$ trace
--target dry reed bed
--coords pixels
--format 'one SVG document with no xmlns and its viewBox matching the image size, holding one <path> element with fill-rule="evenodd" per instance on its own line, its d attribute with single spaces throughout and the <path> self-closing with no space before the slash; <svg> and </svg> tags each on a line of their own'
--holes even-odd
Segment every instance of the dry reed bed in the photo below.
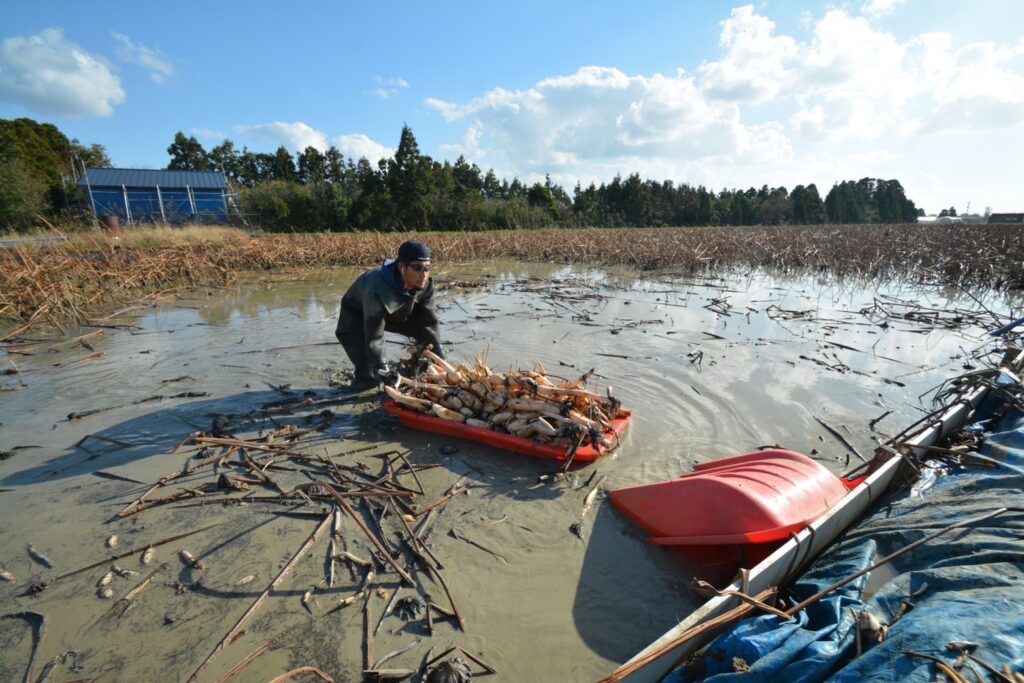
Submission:
<svg viewBox="0 0 1024 683">
<path fill-rule="evenodd" d="M 203 229 L 128 232 L 118 249 L 103 234 L 93 233 L 56 246 L 0 250 L 0 319 L 22 327 L 44 320 L 53 324 L 82 319 L 152 293 L 181 287 L 230 284 L 240 272 L 373 264 L 394 253 L 402 240 L 415 236 L 429 243 L 437 263 L 496 258 L 603 265 L 624 264 L 645 270 L 666 269 L 690 274 L 724 268 L 763 268 L 783 272 L 819 272 L 834 275 L 1024 290 L 1024 227 L 1003 225 L 893 225 L 753 228 L 683 228 L 510 231 L 462 233 L 352 233 L 337 235 L 247 235 L 243 232 L 219 229 L 204 237 Z"/>
</svg>

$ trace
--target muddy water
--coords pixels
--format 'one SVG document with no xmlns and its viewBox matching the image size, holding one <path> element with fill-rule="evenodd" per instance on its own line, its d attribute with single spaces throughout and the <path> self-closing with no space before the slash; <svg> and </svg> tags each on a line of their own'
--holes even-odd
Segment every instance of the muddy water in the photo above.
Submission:
<svg viewBox="0 0 1024 683">
<path fill-rule="evenodd" d="M 385 619 L 373 642 L 371 662 L 420 638 L 420 644 L 384 666 L 417 669 L 425 654 L 459 644 L 498 669 L 500 680 L 590 681 L 606 673 L 686 615 L 697 603 L 675 561 L 619 516 L 602 496 L 583 524 L 583 541 L 570 533 L 594 472 L 611 488 L 672 478 L 700 462 L 776 444 L 813 455 L 837 473 L 859 462 L 818 420 L 826 422 L 867 455 L 874 449 L 868 422 L 891 410 L 875 429 L 894 434 L 928 408 L 920 396 L 948 377 L 961 373 L 969 352 L 985 343 L 982 329 L 969 325 L 953 330 L 861 311 L 876 301 L 914 300 L 926 308 L 976 308 L 975 301 L 954 292 L 747 275 L 702 278 L 492 262 L 438 268 L 444 336 L 454 360 L 485 354 L 494 370 L 542 361 L 550 373 L 571 377 L 592 368 L 636 416 L 619 452 L 556 483 L 551 464 L 452 439 L 406 430 L 381 415 L 373 396 L 331 407 L 330 421 L 311 415 L 322 452 L 379 473 L 384 453 L 403 448 L 414 463 L 441 465 L 419 473 L 430 502 L 464 476 L 471 493 L 453 499 L 439 516 L 429 540 L 466 620 L 467 633 L 439 617 L 429 638 L 424 620 Z M 22 374 L 5 376 L 0 401 L 0 498 L 0 562 L 20 583 L 0 585 L 0 613 L 31 611 L 46 615 L 46 630 L 34 673 L 56 660 L 51 679 L 186 680 L 315 529 L 319 517 L 283 514 L 271 506 L 157 508 L 121 521 L 110 518 L 161 476 L 182 469 L 189 455 L 170 452 L 190 431 L 209 430 L 214 415 L 230 415 L 240 437 L 290 422 L 245 417 L 259 406 L 312 392 L 320 399 L 340 391 L 333 382 L 348 365 L 332 338 L 338 299 L 356 271 L 344 269 L 311 276 L 276 275 L 225 291 L 200 291 L 173 303 L 134 312 L 129 329 L 87 328 L 73 334 L 104 330 L 81 345 L 45 344 L 13 357 Z M 301 597 L 324 579 L 325 537 L 261 608 L 242 634 L 216 658 L 202 678 L 211 681 L 272 637 L 276 644 L 234 679 L 264 681 L 297 666 L 314 665 L 339 680 L 359 680 L 363 659 L 363 616 L 358 606 L 327 612 L 358 589 L 360 578 L 340 568 L 338 586 L 318 589 L 307 607 Z M 102 567 L 56 582 L 36 597 L 22 594 L 26 584 L 81 567 L 116 552 L 214 524 L 215 528 L 157 549 L 155 563 L 144 567 L 135 556 L 118 563 L 141 574 L 113 580 L 116 599 L 157 569 L 154 580 L 125 614 L 95 594 Z M 0 681 L 22 677 L 31 649 L 30 627 L 18 619 L 0 620 Z M 343 531 L 349 550 L 365 558 L 370 546 L 350 522 Z M 420 575 L 420 593 L 447 606 L 442 589 Z M 202 558 L 204 572 L 184 565 L 177 554 L 183 548 Z M 56 564 L 50 571 L 28 556 L 28 542 Z M 176 481 L 169 491 L 210 481 L 199 475 Z M 387 602 L 376 596 L 370 602 L 374 625 Z M 999 313 L 1009 304 L 989 295 L 983 304 Z M 397 588 L 396 574 L 381 573 L 378 586 Z M 103 546 L 112 532 L 122 539 L 114 551 Z"/>
</svg>

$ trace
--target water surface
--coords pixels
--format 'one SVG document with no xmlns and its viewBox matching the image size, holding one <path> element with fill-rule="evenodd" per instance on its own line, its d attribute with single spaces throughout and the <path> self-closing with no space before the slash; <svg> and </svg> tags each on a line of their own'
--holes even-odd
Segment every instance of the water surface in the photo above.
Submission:
<svg viewBox="0 0 1024 683">
<path fill-rule="evenodd" d="M 697 463 L 776 444 L 812 455 L 837 473 L 860 462 L 821 422 L 840 432 L 862 454 L 871 455 L 875 436 L 896 433 L 929 409 L 929 389 L 972 366 L 971 353 L 987 344 L 982 327 L 941 310 L 981 310 L 964 292 L 750 274 L 695 278 L 576 267 L 487 262 L 436 268 L 444 336 L 453 361 L 485 356 L 493 370 L 542 364 L 552 374 L 573 378 L 594 367 L 599 391 L 609 385 L 635 416 L 619 452 L 558 482 L 552 464 L 445 437 L 408 431 L 382 415 L 374 398 L 334 406 L 317 439 L 324 452 L 380 471 L 382 453 L 401 449 L 413 463 L 441 465 L 420 474 L 430 502 L 464 476 L 471 492 L 449 502 L 429 539 L 467 621 L 466 634 L 444 619 L 427 638 L 423 620 L 407 624 L 390 616 L 373 642 L 376 658 L 421 638 L 421 644 L 385 666 L 417 668 L 427 650 L 461 645 L 497 668 L 500 680 L 593 680 L 607 673 L 686 615 L 698 602 L 675 561 L 614 511 L 603 495 L 585 520 L 582 541 L 571 533 L 591 481 L 604 477 L 604 489 L 674 478 Z M 63 653 L 74 651 L 54 668 L 54 679 L 101 676 L 110 680 L 185 680 L 303 543 L 318 521 L 259 506 L 158 508 L 115 522 L 111 516 L 161 476 L 181 469 L 189 456 L 170 452 L 189 432 L 210 429 L 214 416 L 230 415 L 252 433 L 289 422 L 242 416 L 268 403 L 302 396 L 331 397 L 349 364 L 332 336 L 340 296 L 358 271 L 343 269 L 317 274 L 275 274 L 231 289 L 202 291 L 107 322 L 129 327 L 69 330 L 69 336 L 103 330 L 80 345 L 43 343 L 12 357 L 22 374 L 5 376 L 0 406 L 0 479 L 0 562 L 20 583 L 0 585 L 3 614 L 27 610 L 47 615 L 47 628 L 35 672 Z M 265 641 L 276 637 L 278 645 L 255 661 L 236 680 L 266 680 L 296 666 L 315 665 L 338 680 L 360 680 L 363 617 L 358 607 L 325 613 L 360 584 L 344 570 L 335 589 L 321 588 L 307 611 L 301 596 L 323 580 L 324 538 L 204 674 L 211 681 Z M 120 563 L 144 574 L 114 582 L 120 597 L 160 563 L 167 563 L 130 612 L 119 617 L 95 594 L 102 567 L 56 583 L 39 596 L 22 595 L 24 585 L 104 558 L 104 539 L 117 532 L 123 550 L 217 522 L 219 527 L 157 550 L 158 563 L 144 568 L 135 557 Z M 5 619 L 0 629 L 9 645 L 0 656 L 0 679 L 21 677 L 31 648 L 27 624 Z M 343 532 L 352 552 L 366 557 L 370 547 L 350 522 Z M 183 565 L 176 552 L 183 547 L 204 560 L 204 573 Z M 440 586 L 421 576 L 420 593 L 447 605 Z M 28 542 L 56 563 L 51 572 L 28 557 Z M 998 314 L 1012 304 L 991 293 L 981 301 Z M 906 318 L 908 300 L 935 314 Z M 175 482 L 170 491 L 210 480 L 207 475 Z M 398 586 L 394 573 L 381 575 L 379 585 L 391 590 Z M 379 615 L 386 601 L 373 597 L 373 613 Z M 257 578 L 242 588 L 235 583 L 247 574 Z"/>
</svg>

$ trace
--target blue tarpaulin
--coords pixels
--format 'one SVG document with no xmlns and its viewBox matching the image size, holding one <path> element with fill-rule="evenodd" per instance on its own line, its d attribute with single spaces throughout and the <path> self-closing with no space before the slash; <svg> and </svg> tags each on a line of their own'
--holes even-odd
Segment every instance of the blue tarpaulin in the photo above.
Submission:
<svg viewBox="0 0 1024 683">
<path fill-rule="evenodd" d="M 1014 672 L 1024 671 L 1024 469 L 1024 415 L 1018 409 L 1001 418 L 1002 401 L 993 396 L 978 413 L 990 417 L 976 420 L 968 429 L 985 433 L 981 454 L 991 459 L 993 467 L 944 466 L 934 485 L 884 502 L 844 535 L 786 592 L 792 606 L 908 545 L 950 525 L 1005 507 L 1018 508 L 974 525 L 950 531 L 898 557 L 875 572 L 890 579 L 879 587 L 868 575 L 850 583 L 799 613 L 799 619 L 789 622 L 770 614 L 747 620 L 714 641 L 700 655 L 665 679 L 676 683 L 690 680 L 799 681 L 936 681 L 936 667 L 933 661 L 903 654 L 907 651 L 932 655 L 952 665 L 960 654 L 945 647 L 955 641 L 977 643 L 973 655 L 1001 670 L 1008 664 Z M 854 611 L 866 610 L 891 627 L 882 643 L 862 643 L 863 653 L 857 658 Z M 974 667 L 980 680 L 988 680 L 990 675 L 974 663 Z M 867 588 L 878 591 L 866 598 Z"/>
</svg>

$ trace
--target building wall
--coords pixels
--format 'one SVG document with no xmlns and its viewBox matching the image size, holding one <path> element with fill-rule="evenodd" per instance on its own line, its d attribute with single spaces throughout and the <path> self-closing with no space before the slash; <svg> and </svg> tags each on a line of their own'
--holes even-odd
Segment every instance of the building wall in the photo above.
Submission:
<svg viewBox="0 0 1024 683">
<path fill-rule="evenodd" d="M 225 222 L 228 217 L 227 209 L 223 192 L 219 190 L 193 190 L 196 211 L 193 213 L 187 190 L 183 189 L 166 190 L 161 188 L 161 193 L 166 221 L 173 223 L 197 221 L 202 222 Z M 149 222 L 162 220 L 159 197 L 156 188 L 128 188 L 127 193 L 132 222 Z M 98 216 L 117 215 L 123 222 L 129 219 L 125 204 L 124 191 L 120 188 L 92 186 L 92 196 Z"/>
<path fill-rule="evenodd" d="M 1024 213 L 1006 213 L 998 214 L 994 213 L 989 216 L 988 221 L 990 223 L 1024 223 Z"/>
</svg>

